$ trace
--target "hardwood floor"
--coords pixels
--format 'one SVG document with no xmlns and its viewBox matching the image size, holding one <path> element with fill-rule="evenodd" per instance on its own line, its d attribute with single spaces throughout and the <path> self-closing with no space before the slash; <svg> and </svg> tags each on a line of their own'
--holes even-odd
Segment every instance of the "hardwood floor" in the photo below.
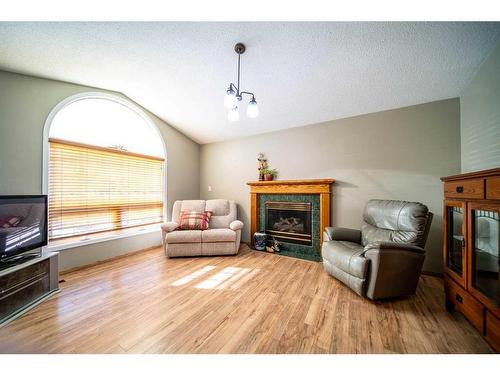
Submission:
<svg viewBox="0 0 500 375">
<path fill-rule="evenodd" d="M 491 349 L 460 313 L 449 314 L 445 311 L 442 280 L 431 276 L 422 276 L 416 296 L 396 301 L 377 303 L 361 298 L 323 271 L 321 264 L 251 250 L 243 244 L 240 254 L 230 257 L 186 258 L 166 259 L 160 248 L 142 252 L 65 274 L 60 293 L 0 330 L 0 353 L 490 353 Z"/>
</svg>

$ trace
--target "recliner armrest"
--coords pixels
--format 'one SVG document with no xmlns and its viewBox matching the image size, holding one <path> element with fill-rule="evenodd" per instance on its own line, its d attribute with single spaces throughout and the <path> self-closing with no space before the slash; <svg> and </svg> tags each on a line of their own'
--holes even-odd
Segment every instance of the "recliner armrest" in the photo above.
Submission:
<svg viewBox="0 0 500 375">
<path fill-rule="evenodd" d="M 356 243 L 361 244 L 361 231 L 359 230 L 347 228 L 339 227 L 326 227 L 324 233 L 323 241 L 330 241 L 334 240 L 339 241 L 347 241 Z"/>
<path fill-rule="evenodd" d="M 165 232 L 171 232 L 175 230 L 178 226 L 179 225 L 175 222 L 166 222 L 161 225 L 162 230 Z"/>
<path fill-rule="evenodd" d="M 365 246 L 363 256 L 370 261 L 370 269 L 368 275 L 368 279 L 366 292 L 366 296 L 372 300 L 404 296 L 414 294 L 417 287 L 422 267 L 425 257 L 425 253 L 423 249 L 417 246 L 406 244 L 390 242 L 374 242 Z"/>
<path fill-rule="evenodd" d="M 229 226 L 231 230 L 236 231 L 242 229 L 244 225 L 243 222 L 239 221 L 240 220 L 236 220 L 232 222 L 231 222 Z"/>
<path fill-rule="evenodd" d="M 368 251 L 379 251 L 390 250 L 407 251 L 424 254 L 425 252 L 421 247 L 414 245 L 402 243 L 391 242 L 379 241 L 378 241 L 367 244 L 365 247 L 365 253 Z"/>
</svg>

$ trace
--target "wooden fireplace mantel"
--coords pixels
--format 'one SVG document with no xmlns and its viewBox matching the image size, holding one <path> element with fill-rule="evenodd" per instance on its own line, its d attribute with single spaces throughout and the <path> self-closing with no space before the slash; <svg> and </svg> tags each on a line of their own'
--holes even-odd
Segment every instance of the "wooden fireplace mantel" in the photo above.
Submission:
<svg viewBox="0 0 500 375">
<path fill-rule="evenodd" d="M 284 180 L 262 181 L 251 181 L 246 184 L 251 186 L 251 193 L 280 194 L 284 194 L 288 193 L 293 194 L 312 194 L 331 193 L 331 185 L 336 181 L 333 179 L 303 179 L 299 180 Z"/>
<path fill-rule="evenodd" d="M 262 181 L 251 181 L 246 184 L 250 186 L 251 230 L 250 236 L 253 244 L 253 235 L 259 226 L 258 219 L 259 205 L 258 194 L 318 194 L 320 197 L 320 239 L 322 242 L 324 228 L 330 225 L 330 203 L 331 199 L 332 185 L 335 181 L 334 179 L 302 179 L 298 180 L 284 180 Z"/>
</svg>

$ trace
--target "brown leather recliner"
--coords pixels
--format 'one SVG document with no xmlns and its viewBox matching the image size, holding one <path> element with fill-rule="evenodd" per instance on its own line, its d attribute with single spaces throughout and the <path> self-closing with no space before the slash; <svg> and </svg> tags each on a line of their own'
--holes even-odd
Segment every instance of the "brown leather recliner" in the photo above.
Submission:
<svg viewBox="0 0 500 375">
<path fill-rule="evenodd" d="M 411 295 L 415 293 L 425 256 L 424 249 L 433 215 L 424 204 L 413 202 L 386 200 L 370 200 L 366 205 L 363 215 L 363 222 L 361 230 L 336 227 L 325 227 L 324 239 L 322 250 L 323 264 L 325 269 L 328 273 L 347 285 L 358 294 L 369 298 L 373 300 Z"/>
</svg>

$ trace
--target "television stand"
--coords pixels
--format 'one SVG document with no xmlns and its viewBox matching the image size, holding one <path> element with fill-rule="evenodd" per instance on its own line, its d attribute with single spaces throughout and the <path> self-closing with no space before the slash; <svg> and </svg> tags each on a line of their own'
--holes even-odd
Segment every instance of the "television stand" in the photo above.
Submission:
<svg viewBox="0 0 500 375">
<path fill-rule="evenodd" d="M 11 263 L 9 267 L 0 270 L 0 327 L 8 323 L 34 307 L 59 291 L 59 263 L 59 254 L 57 252 L 45 254 L 26 260 L 21 263 Z"/>
</svg>

